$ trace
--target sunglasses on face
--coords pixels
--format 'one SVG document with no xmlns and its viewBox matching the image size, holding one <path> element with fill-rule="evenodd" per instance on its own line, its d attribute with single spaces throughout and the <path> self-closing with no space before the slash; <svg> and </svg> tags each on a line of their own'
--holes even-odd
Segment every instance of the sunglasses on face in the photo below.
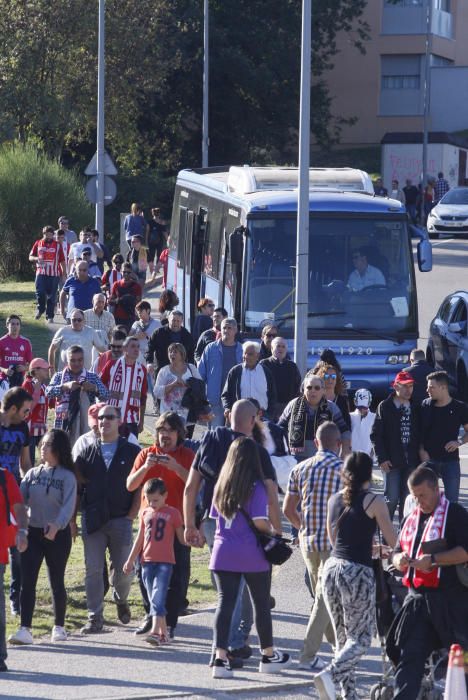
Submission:
<svg viewBox="0 0 468 700">
<path fill-rule="evenodd" d="M 277 337 L 277 335 L 273 333 L 268 333 L 264 336 L 267 338 L 269 338 L 273 339 Z"/>
<path fill-rule="evenodd" d="M 322 390 L 322 386 L 320 385 L 310 385 L 312 386 L 307 386 L 304 388 L 308 391 L 309 391 L 313 390 L 318 391 Z"/>
<path fill-rule="evenodd" d="M 83 322 L 84 319 L 80 318 L 72 318 L 71 321 L 73 323 L 79 323 Z"/>
<path fill-rule="evenodd" d="M 325 373 L 324 375 L 324 379 L 336 379 L 337 377 L 336 373 Z"/>
</svg>

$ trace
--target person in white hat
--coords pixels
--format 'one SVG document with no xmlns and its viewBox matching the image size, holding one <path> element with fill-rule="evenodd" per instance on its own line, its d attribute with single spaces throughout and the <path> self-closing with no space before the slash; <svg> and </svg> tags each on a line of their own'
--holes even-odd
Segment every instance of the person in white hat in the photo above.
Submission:
<svg viewBox="0 0 468 700">
<path fill-rule="evenodd" d="M 372 399 L 372 394 L 367 388 L 361 388 L 356 391 L 354 397 L 355 410 L 350 413 L 351 425 L 351 447 L 352 451 L 361 451 L 366 453 L 373 458 L 374 456 L 374 449 L 370 437 L 375 418 L 375 413 L 370 410 Z"/>
</svg>

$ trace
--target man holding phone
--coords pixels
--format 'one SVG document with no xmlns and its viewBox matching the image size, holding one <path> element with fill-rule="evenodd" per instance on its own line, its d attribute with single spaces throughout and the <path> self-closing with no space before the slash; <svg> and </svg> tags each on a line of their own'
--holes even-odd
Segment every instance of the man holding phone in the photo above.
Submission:
<svg viewBox="0 0 468 700">
<path fill-rule="evenodd" d="M 195 456 L 193 451 L 183 445 L 185 434 L 185 425 L 183 420 L 176 412 L 168 411 L 161 414 L 155 423 L 155 441 L 153 446 L 142 450 L 136 458 L 132 469 L 127 479 L 127 488 L 131 493 L 143 486 L 148 479 L 163 478 L 167 488 L 167 496 L 166 503 L 183 513 L 183 494 L 190 467 Z M 174 544 L 175 563 L 169 587 L 166 604 L 167 612 L 167 624 L 170 636 L 173 638 L 180 610 L 186 607 L 185 603 L 190 574 L 190 547 L 183 545 L 175 537 Z M 140 627 L 136 630 L 136 634 L 143 634 L 149 631 L 152 623 L 149 600 L 141 578 L 141 568 L 138 566 L 137 573 L 146 615 Z M 141 508 L 145 508 L 143 490 L 141 489 Z"/>
<path fill-rule="evenodd" d="M 465 566 L 468 562 L 468 513 L 460 504 L 449 502 L 439 490 L 437 474 L 424 462 L 409 476 L 408 485 L 416 504 L 403 523 L 393 557 L 393 565 L 404 574 L 403 581 L 408 590 L 404 603 L 393 623 L 387 638 L 387 653 L 396 667 L 394 700 L 412 700 L 418 696 L 426 660 L 431 652 L 442 648 L 449 649 L 452 644 L 457 643 L 468 649 L 468 589 L 459 578 L 458 565 Z"/>
</svg>

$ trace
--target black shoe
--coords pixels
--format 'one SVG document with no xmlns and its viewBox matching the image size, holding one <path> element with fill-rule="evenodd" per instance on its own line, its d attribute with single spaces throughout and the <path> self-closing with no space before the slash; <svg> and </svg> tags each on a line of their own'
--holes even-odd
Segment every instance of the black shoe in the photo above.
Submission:
<svg viewBox="0 0 468 700">
<path fill-rule="evenodd" d="M 227 655 L 229 662 L 230 667 L 233 669 L 239 669 L 243 667 L 243 661 L 242 659 L 237 657 L 233 657 L 229 652 Z M 214 653 L 213 653 L 210 659 L 209 665 L 210 667 L 214 667 L 216 658 Z"/>
<path fill-rule="evenodd" d="M 94 634 L 102 632 L 103 628 L 103 618 L 93 618 L 88 620 L 88 622 L 83 626 L 81 630 L 81 634 L 87 635 L 88 634 Z"/>
<path fill-rule="evenodd" d="M 8 671 L 8 668 L 4 660 L 0 660 L 0 672 L 4 672 Z"/>
<path fill-rule="evenodd" d="M 233 675 L 233 668 L 228 658 L 227 660 L 215 659 L 213 666 L 212 677 L 216 679 L 225 678 L 231 678 Z"/>
<path fill-rule="evenodd" d="M 34 318 L 36 319 L 34 320 L 39 320 L 43 314 L 45 312 L 39 311 L 37 311 Z"/>
<path fill-rule="evenodd" d="M 144 618 L 139 626 L 135 631 L 134 633 L 135 635 L 139 635 L 146 634 L 151 629 L 152 625 L 152 619 L 149 615 Z"/>
<path fill-rule="evenodd" d="M 175 628 L 173 627 L 168 627 L 168 635 L 170 639 L 174 639 L 175 633 Z"/>
<path fill-rule="evenodd" d="M 274 609 L 276 606 L 276 601 L 274 597 L 270 595 L 270 609 Z"/>
<path fill-rule="evenodd" d="M 251 657 L 252 653 L 252 649 L 249 645 L 245 644 L 244 646 L 239 648 L 230 650 L 229 653 L 230 656 L 236 658 L 244 659 L 245 660 Z"/>
<path fill-rule="evenodd" d="M 127 625 L 131 620 L 131 612 L 129 607 L 127 603 L 117 603 L 117 614 L 119 619 L 122 624 Z"/>
<path fill-rule="evenodd" d="M 49 323 L 53 323 L 54 321 L 54 317 L 46 317 L 46 321 Z"/>
</svg>

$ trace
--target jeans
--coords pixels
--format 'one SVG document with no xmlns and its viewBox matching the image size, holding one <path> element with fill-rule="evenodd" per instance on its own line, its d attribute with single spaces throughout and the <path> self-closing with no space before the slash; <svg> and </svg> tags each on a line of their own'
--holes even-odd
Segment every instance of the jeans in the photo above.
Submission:
<svg viewBox="0 0 468 700">
<path fill-rule="evenodd" d="M 191 551 L 190 547 L 183 545 L 175 537 L 174 542 L 174 547 L 175 563 L 172 569 L 172 574 L 168 588 L 166 602 L 167 613 L 166 614 L 168 627 L 176 628 L 180 611 L 185 606 L 185 602 L 190 576 L 190 559 Z M 143 578 L 142 564 L 138 563 L 136 570 L 144 607 L 146 614 L 150 615 L 150 601 Z"/>
<path fill-rule="evenodd" d="M 142 564 L 142 577 L 150 603 L 150 614 L 153 616 L 164 617 L 166 614 L 166 601 L 169 584 L 172 575 L 173 565 L 169 563 L 146 562 Z"/>
<path fill-rule="evenodd" d="M 414 204 L 406 204 L 406 208 L 409 215 L 412 223 L 415 224 L 417 219 L 417 212 L 416 205 Z"/>
<path fill-rule="evenodd" d="M 221 403 L 217 404 L 211 404 L 211 410 L 214 415 L 213 419 L 210 423 L 210 429 L 213 429 L 217 427 L 224 427 L 225 423 L 224 409 Z"/>
<path fill-rule="evenodd" d="M 9 551 L 10 557 L 11 580 L 10 581 L 10 601 L 12 608 L 19 612 L 20 608 L 21 571 L 21 556 L 16 547 L 11 547 Z"/>
<path fill-rule="evenodd" d="M 402 521 L 404 508 L 405 499 L 408 494 L 407 480 L 413 468 L 406 466 L 391 469 L 389 472 L 383 472 L 384 486 L 384 493 L 390 516 L 392 520 L 397 507 L 399 508 L 399 520 Z"/>
<path fill-rule="evenodd" d="M 428 464 L 438 475 L 443 481 L 445 495 L 448 500 L 455 503 L 458 502 L 460 485 L 460 463 L 458 459 L 449 461 L 441 462 L 430 460 Z"/>
<path fill-rule="evenodd" d="M 6 639 L 6 618 L 5 603 L 4 582 L 5 564 L 0 564 L 0 660 L 6 660 L 7 656 Z"/>
<path fill-rule="evenodd" d="M 218 604 L 214 621 L 214 644 L 216 648 L 228 650 L 229 630 L 229 624 L 232 619 L 234 608 L 239 597 L 239 592 L 242 578 L 244 578 L 253 600 L 255 609 L 255 621 L 261 649 L 273 646 L 272 623 L 270 605 L 270 590 L 271 580 L 270 571 L 258 572 L 241 572 L 213 571 L 218 592 Z"/>
<path fill-rule="evenodd" d="M 55 312 L 55 306 L 57 298 L 57 292 L 59 281 L 59 276 L 37 275 L 35 284 L 36 290 L 37 310 L 41 313 L 46 312 L 46 317 L 53 319 Z"/>
<path fill-rule="evenodd" d="M 22 581 L 20 601 L 21 619 L 21 626 L 31 628 L 36 600 L 36 588 L 38 576 L 44 558 L 47 566 L 49 580 L 52 593 L 54 613 L 54 624 L 63 627 L 65 622 L 66 604 L 67 598 L 64 580 L 65 570 L 72 544 L 70 529 L 68 525 L 64 530 L 58 530 L 55 539 L 51 541 L 45 538 L 42 528 L 29 527 L 28 536 L 28 547 L 21 555 L 21 563 Z"/>
<path fill-rule="evenodd" d="M 127 600 L 132 581 L 132 574 L 127 575 L 123 573 L 123 566 L 129 555 L 132 545 L 132 521 L 125 517 L 111 519 L 97 531 L 89 534 L 83 529 L 83 537 L 85 561 L 85 586 L 89 619 L 102 619 L 104 602 L 104 587 L 103 572 L 106 549 L 109 549 L 113 570 L 112 583 L 114 603 L 125 604 Z"/>
</svg>

